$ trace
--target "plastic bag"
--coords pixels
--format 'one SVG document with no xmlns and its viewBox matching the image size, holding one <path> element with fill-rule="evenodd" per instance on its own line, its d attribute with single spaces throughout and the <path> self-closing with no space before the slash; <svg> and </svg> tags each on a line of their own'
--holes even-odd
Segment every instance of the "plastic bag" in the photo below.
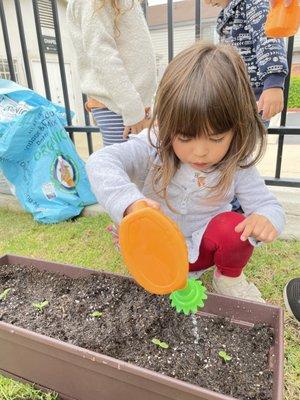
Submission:
<svg viewBox="0 0 300 400">
<path fill-rule="evenodd" d="M 84 206 L 95 203 L 96 199 L 91 191 L 84 164 L 78 155 L 73 144 L 64 128 L 66 122 L 64 108 L 56 105 L 29 89 L 21 87 L 13 82 L 0 79 L 0 168 L 8 180 L 14 187 L 15 194 L 22 205 L 27 211 L 31 212 L 36 220 L 45 223 L 54 223 L 66 220 L 80 214 Z"/>
</svg>

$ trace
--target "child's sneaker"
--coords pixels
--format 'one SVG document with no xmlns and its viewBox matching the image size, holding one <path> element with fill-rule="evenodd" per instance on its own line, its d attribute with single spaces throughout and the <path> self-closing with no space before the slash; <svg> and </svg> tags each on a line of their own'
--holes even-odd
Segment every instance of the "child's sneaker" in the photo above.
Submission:
<svg viewBox="0 0 300 400">
<path fill-rule="evenodd" d="M 234 278 L 225 276 L 223 275 L 216 269 L 213 276 L 213 282 L 212 282 L 214 290 L 219 294 L 230 296 L 253 301 L 265 303 L 265 301 L 262 297 L 260 292 L 256 286 L 252 283 L 249 283 L 246 278 L 243 272 L 239 277 Z"/>
<path fill-rule="evenodd" d="M 201 278 L 202 275 L 209 270 L 215 267 L 209 267 L 209 268 L 196 271 L 190 271 L 189 274 L 189 278 L 197 279 Z"/>
<path fill-rule="evenodd" d="M 286 308 L 290 313 L 292 315 L 300 322 L 300 278 L 295 278 L 288 282 L 284 289 L 283 295 Z"/>
</svg>

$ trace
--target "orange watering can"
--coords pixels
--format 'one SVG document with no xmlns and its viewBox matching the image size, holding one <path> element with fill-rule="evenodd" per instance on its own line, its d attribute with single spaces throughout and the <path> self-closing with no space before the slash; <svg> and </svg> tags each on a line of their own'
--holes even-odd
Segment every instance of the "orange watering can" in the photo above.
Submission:
<svg viewBox="0 0 300 400">
<path fill-rule="evenodd" d="M 276 0 L 275 4 L 270 10 L 265 26 L 265 32 L 268 37 L 281 38 L 285 37 L 294 36 L 299 28 L 300 24 L 300 6 L 297 0 L 292 0 L 291 4 L 287 8 L 284 4 L 283 0 Z"/>
<path fill-rule="evenodd" d="M 121 251 L 126 265 L 129 271 L 137 282 L 145 289 L 151 293 L 161 295 L 171 293 L 170 297 L 172 304 L 178 312 L 182 311 L 186 314 L 197 311 L 198 307 L 204 307 L 203 301 L 207 298 L 206 293 L 206 289 L 201 282 L 194 279 L 188 279 L 189 264 L 188 259 L 188 254 L 185 240 L 177 225 L 160 211 L 156 209 L 149 207 L 145 201 L 138 201 L 132 212 L 123 219 L 120 225 L 119 234 Z"/>
</svg>

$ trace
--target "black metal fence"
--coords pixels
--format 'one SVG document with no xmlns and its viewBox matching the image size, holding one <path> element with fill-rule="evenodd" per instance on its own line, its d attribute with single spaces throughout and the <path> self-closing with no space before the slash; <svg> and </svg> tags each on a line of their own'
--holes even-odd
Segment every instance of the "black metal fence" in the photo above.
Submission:
<svg viewBox="0 0 300 400">
<path fill-rule="evenodd" d="M 98 127 L 91 126 L 88 113 L 84 110 L 84 114 L 85 126 L 72 126 L 72 121 L 68 89 L 65 69 L 63 48 L 62 44 L 57 4 L 57 0 L 48 0 L 51 5 L 55 34 L 60 72 L 61 82 L 67 118 L 67 124 L 66 129 L 69 133 L 71 139 L 74 141 L 74 133 L 81 132 L 86 133 L 87 143 L 89 154 L 93 152 L 92 132 L 99 132 Z M 285 179 L 281 178 L 281 169 L 284 144 L 284 139 L 286 135 L 300 135 L 300 127 L 286 127 L 288 95 L 290 84 L 290 75 L 287 76 L 284 97 L 284 108 L 281 115 L 280 126 L 277 128 L 268 128 L 268 135 L 279 135 L 278 142 L 276 165 L 274 177 L 266 177 L 266 183 L 270 185 L 296 187 L 300 187 L 300 179 Z M 41 23 L 39 13 L 39 0 L 31 0 L 34 16 L 36 33 L 38 44 L 46 97 L 51 101 L 51 94 L 45 54 L 45 49 L 43 45 Z M 20 0 L 11 0 L 14 4 L 24 65 L 28 88 L 33 89 L 32 79 L 26 41 L 26 33 L 24 29 Z M 15 81 L 16 79 L 7 25 L 6 12 L 5 12 L 3 0 L 0 0 L 0 14 L 4 43 L 5 43 L 6 55 L 10 73 L 10 79 Z M 174 32 L 173 9 L 173 0 L 167 0 L 168 52 L 168 57 L 169 61 L 173 58 L 174 50 Z M 201 18 L 201 11 L 200 0 L 195 0 L 195 40 L 199 40 L 200 36 Z M 288 47 L 287 51 L 289 70 L 291 70 L 294 42 L 294 37 L 288 39 Z M 144 13 L 147 19 L 147 0 L 143 4 Z M 82 97 L 83 103 L 87 100 L 84 94 Z"/>
</svg>

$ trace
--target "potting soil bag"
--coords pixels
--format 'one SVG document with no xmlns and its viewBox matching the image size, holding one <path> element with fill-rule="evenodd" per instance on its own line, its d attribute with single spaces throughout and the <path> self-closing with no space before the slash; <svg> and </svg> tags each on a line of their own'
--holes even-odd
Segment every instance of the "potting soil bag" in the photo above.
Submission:
<svg viewBox="0 0 300 400">
<path fill-rule="evenodd" d="M 9 182 L 13 185 L 15 194 L 22 205 L 27 211 L 31 212 L 36 220 L 45 223 L 56 223 L 70 218 L 80 214 L 84 206 L 95 203 L 96 199 L 91 191 L 84 164 L 78 155 L 73 144 L 64 128 L 66 122 L 64 108 L 56 105 L 29 89 L 20 86 L 13 82 L 0 79 L 0 168 Z"/>
</svg>

